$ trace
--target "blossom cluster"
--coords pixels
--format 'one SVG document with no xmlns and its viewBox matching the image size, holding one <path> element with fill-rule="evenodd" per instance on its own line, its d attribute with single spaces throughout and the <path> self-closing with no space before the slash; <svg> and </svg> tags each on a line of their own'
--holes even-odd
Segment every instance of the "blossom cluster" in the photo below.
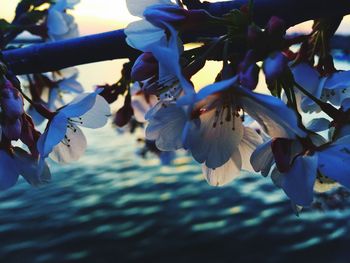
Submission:
<svg viewBox="0 0 350 263">
<path fill-rule="evenodd" d="M 77 79 L 79 72 L 75 67 L 47 73 L 39 73 L 16 77 L 11 72 L 4 63 L 0 60 L 0 189 L 6 189 L 15 185 L 20 174 L 29 183 L 34 186 L 39 186 L 50 181 L 51 177 L 49 166 L 46 161 L 47 157 L 58 163 L 65 164 L 79 159 L 84 153 L 87 146 L 87 141 L 80 127 L 96 129 L 102 127 L 106 124 L 111 113 L 109 105 L 105 98 L 100 95 L 102 90 L 98 89 L 90 93 L 86 92 Z M 16 10 L 16 15 L 12 23 L 4 28 L 2 47 L 6 48 L 7 44 L 25 28 L 33 35 L 39 36 L 43 41 L 48 42 L 63 40 L 79 36 L 78 27 L 73 16 L 66 12 L 80 2 L 79 0 L 60 0 L 56 1 L 21 1 Z M 46 127 L 42 133 L 35 127 L 46 122 Z M 42 5 L 50 3 L 49 7 L 44 10 L 40 9 Z M 65 98 L 75 95 L 68 104 Z"/>
<path fill-rule="evenodd" d="M 257 172 L 270 177 L 275 185 L 283 190 L 296 208 L 312 205 L 314 192 L 328 191 L 339 184 L 350 188 L 350 137 L 348 133 L 350 104 L 349 90 L 350 72 L 336 70 L 332 62 L 330 49 L 325 44 L 323 49 L 317 45 L 317 38 L 328 28 L 316 27 L 310 37 L 292 38 L 286 35 L 287 28 L 283 20 L 273 16 L 263 29 L 254 24 L 253 4 L 245 6 L 238 10 L 231 10 L 223 17 L 214 17 L 203 10 L 187 10 L 180 1 L 162 0 L 151 0 L 147 1 L 127 0 L 127 5 L 131 14 L 140 18 L 125 29 L 128 44 L 141 52 L 131 69 L 131 79 L 138 92 L 131 96 L 131 104 L 138 120 L 146 124 L 145 135 L 147 140 L 154 141 L 157 148 L 162 151 L 173 151 L 184 148 L 202 167 L 204 176 L 211 186 L 224 186 L 240 175 L 242 170 Z M 209 60 L 222 61 L 222 68 L 214 83 L 204 87 L 195 87 L 191 80 L 192 76 L 202 69 Z M 182 41 L 187 32 L 213 27 L 220 28 L 219 33 L 226 30 L 226 34 L 199 41 L 203 44 L 197 48 L 186 47 Z M 264 78 L 270 94 L 263 94 L 256 91 L 260 79 Z M 302 44 L 298 52 L 293 52 L 290 47 L 298 42 Z M 315 56 L 319 57 L 319 63 L 314 67 Z M 262 67 L 263 75 L 259 73 Z"/>
<path fill-rule="evenodd" d="M 80 127 L 99 128 L 106 124 L 111 114 L 109 105 L 122 98 L 124 102 L 115 115 L 113 123 L 131 131 L 139 127 L 145 127 L 144 147 L 140 152 L 141 156 L 150 151 L 158 155 L 164 164 L 168 164 L 176 151 L 184 148 L 202 167 L 203 175 L 209 184 L 215 186 L 226 185 L 246 171 L 258 172 L 266 177 L 270 177 L 275 185 L 283 190 L 297 210 L 312 204 L 314 192 L 325 192 L 339 185 L 350 188 L 350 125 L 350 72 L 338 70 L 334 67 L 329 41 L 339 23 L 338 19 L 327 18 L 316 20 L 311 35 L 288 36 L 286 23 L 280 17 L 272 16 L 264 26 L 254 23 L 254 2 L 250 1 L 239 9 L 228 10 L 226 15 L 217 17 L 201 9 L 187 9 L 182 1 L 166 0 L 126 0 L 129 12 L 140 19 L 129 24 L 125 30 L 127 44 L 139 52 L 137 57 L 130 56 L 130 63 L 124 64 L 121 78 L 116 84 L 98 86 L 94 92 L 87 93 L 78 81 L 78 70 L 73 68 L 53 72 L 20 76 L 21 82 L 1 62 L 0 81 L 0 190 L 14 186 L 20 174 L 32 185 L 40 185 L 47 182 L 51 176 L 46 160 L 50 158 L 59 163 L 67 163 L 78 160 L 84 153 L 87 143 Z M 16 17 L 11 24 L 3 24 L 1 46 L 5 48 L 23 27 L 47 42 L 57 41 L 78 36 L 79 32 L 73 16 L 66 11 L 75 7 L 79 0 L 36 1 L 21 1 L 16 11 Z M 207 61 L 216 61 L 222 64 L 219 74 L 213 76 L 214 83 L 200 88 L 191 78 L 206 67 Z M 35 126 L 47 121 L 46 129 L 41 134 Z M 14 146 L 13 142 L 20 140 L 25 145 L 24 149 Z M 261 93 L 259 89 L 262 82 L 266 82 L 267 92 Z M 67 96 L 75 95 L 70 103 L 65 102 Z M 295 44 L 300 44 L 296 53 L 291 47 Z M 43 11 L 40 7 L 44 4 L 51 4 Z M 9 167 L 9 173 L 3 173 L 4 166 Z M 24 101 L 28 101 L 29 107 L 24 107 Z M 29 15 L 37 19 L 27 20 Z"/>
</svg>

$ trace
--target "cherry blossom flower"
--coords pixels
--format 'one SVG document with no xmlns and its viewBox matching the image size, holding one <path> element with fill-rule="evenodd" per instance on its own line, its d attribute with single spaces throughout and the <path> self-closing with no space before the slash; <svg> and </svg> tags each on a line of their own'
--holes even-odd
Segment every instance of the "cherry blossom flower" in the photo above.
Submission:
<svg viewBox="0 0 350 263">
<path fill-rule="evenodd" d="M 22 149 L 18 147 L 12 147 L 9 142 L 6 146 L 2 141 L 0 148 L 0 190 L 5 190 L 15 185 L 20 175 L 30 184 L 34 186 L 39 186 L 47 183 L 50 181 L 51 177 L 50 171 L 46 163 L 43 163 L 43 169 L 39 168 L 38 159 L 33 156 Z"/>
<path fill-rule="evenodd" d="M 72 38 L 79 36 L 78 26 L 75 21 L 74 17 L 71 15 L 66 13 L 66 9 L 73 9 L 75 5 L 81 1 L 79 0 L 59 0 L 50 7 L 48 11 L 47 22 L 48 34 L 51 41 L 56 41 L 65 39 Z"/>
<path fill-rule="evenodd" d="M 312 140 L 313 147 L 308 146 L 299 139 L 289 140 L 279 138 L 267 142 L 257 148 L 250 158 L 255 171 L 261 171 L 266 177 L 269 173 L 272 179 L 277 186 L 283 189 L 286 194 L 294 204 L 301 206 L 309 206 L 313 200 L 313 191 L 324 192 L 336 187 L 338 183 L 350 188 L 349 168 L 347 164 L 350 160 L 350 136 L 345 136 L 327 144 L 324 138 L 316 134 L 311 134 L 309 138 Z"/>
<path fill-rule="evenodd" d="M 137 121 L 141 123 L 145 123 L 146 121 L 145 116 L 150 110 L 158 102 L 156 96 L 147 94 L 143 91 L 142 90 L 139 83 L 135 82 L 130 88 L 131 94 L 131 105 L 133 109 L 134 116 Z"/>
<path fill-rule="evenodd" d="M 168 81 L 174 82 L 174 79 L 180 82 L 182 87 L 186 93 L 193 95 L 194 91 L 192 86 L 183 75 L 180 63 L 180 56 L 183 50 L 183 46 L 180 39 L 178 37 L 178 32 L 168 23 L 164 22 L 161 27 L 155 26 L 150 22 L 144 19 L 143 15 L 146 9 L 159 4 L 176 6 L 176 8 L 181 8 L 169 0 L 168 1 L 162 0 L 144 1 L 128 0 L 127 5 L 130 13 L 143 19 L 130 23 L 125 30 L 125 34 L 127 35 L 126 42 L 132 47 L 140 50 L 144 52 L 150 52 L 157 60 L 159 64 L 159 74 L 160 78 L 159 81 L 163 85 L 167 85 Z M 165 31 L 170 32 L 170 37 L 168 37 Z"/>
<path fill-rule="evenodd" d="M 103 97 L 99 96 L 99 91 L 91 93 L 84 93 L 79 95 L 70 103 L 56 112 L 49 122 L 44 133 L 40 137 L 37 144 L 38 150 L 42 158 L 50 157 L 52 160 L 62 163 L 67 163 L 79 159 L 86 149 L 86 139 L 80 128 L 77 126 L 96 129 L 104 126 L 107 122 L 108 118 L 110 115 L 110 107 Z"/>
<path fill-rule="evenodd" d="M 271 136 L 278 136 L 295 138 L 295 132 L 300 136 L 305 136 L 305 134 L 298 126 L 296 116 L 283 102 L 276 98 L 269 96 L 253 92 L 238 85 L 238 77 L 234 76 L 233 78 L 215 83 L 200 90 L 195 97 L 195 103 L 200 105 L 194 107 L 200 116 L 196 119 L 186 123 L 185 131 L 183 135 L 185 148 L 189 150 L 196 161 L 203 163 L 203 169 L 209 183 L 216 185 L 222 185 L 227 183 L 239 175 L 239 170 L 244 169 L 252 170 L 251 166 L 247 160 L 256 147 L 264 141 L 255 131 L 242 125 L 241 109 L 243 110 L 259 123 L 264 131 Z"/>
<path fill-rule="evenodd" d="M 50 110 L 55 110 L 62 106 L 66 104 L 63 98 L 63 94 L 76 94 L 83 93 L 84 89 L 80 82 L 77 79 L 79 75 L 79 71 L 75 68 L 69 68 L 71 69 L 66 69 L 58 71 L 53 73 L 53 84 L 49 91 L 48 101 L 47 105 Z"/>
<path fill-rule="evenodd" d="M 304 63 L 301 63 L 292 68 L 293 74 L 296 82 L 310 93 L 315 97 L 320 100 L 325 102 L 330 101 L 333 105 L 340 106 L 343 100 L 350 97 L 349 84 L 350 71 L 341 71 L 333 73 L 329 76 L 323 77 L 312 67 L 308 64 Z M 297 92 L 301 98 L 300 104 L 301 108 L 304 112 L 320 112 L 321 110 L 318 105 L 309 98 L 303 95 L 299 91 L 295 91 Z"/>
</svg>

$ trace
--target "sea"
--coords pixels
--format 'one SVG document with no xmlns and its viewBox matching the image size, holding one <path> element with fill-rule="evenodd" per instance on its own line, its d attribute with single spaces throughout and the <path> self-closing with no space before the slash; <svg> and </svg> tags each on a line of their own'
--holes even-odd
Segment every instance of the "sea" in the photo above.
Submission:
<svg viewBox="0 0 350 263">
<path fill-rule="evenodd" d="M 329 194 L 317 195 L 314 206 L 296 215 L 284 194 L 272 184 L 271 180 L 258 174 L 243 172 L 239 178 L 228 185 L 220 188 L 209 186 L 201 174 L 201 167 L 183 151 L 177 154 L 171 166 L 161 165 L 157 156 L 149 154 L 144 158 L 138 154 L 142 146 L 137 139 L 142 133 L 137 134 L 121 133 L 110 123 L 100 130 L 84 130 L 88 140 L 88 148 L 85 155 L 77 162 L 64 166 L 59 166 L 51 162 L 52 182 L 39 188 L 33 188 L 22 179 L 11 189 L 0 192 L 0 262 L 12 263 L 55 262 L 147 262 L 158 263 L 255 262 L 318 262 L 346 263 L 350 261 L 350 198 L 346 189 L 340 188 Z M 123 60 L 80 66 L 80 80 L 87 89 L 92 89 L 95 84 L 112 83 L 118 79 Z M 340 66 L 349 67 L 346 62 L 338 62 Z"/>
</svg>

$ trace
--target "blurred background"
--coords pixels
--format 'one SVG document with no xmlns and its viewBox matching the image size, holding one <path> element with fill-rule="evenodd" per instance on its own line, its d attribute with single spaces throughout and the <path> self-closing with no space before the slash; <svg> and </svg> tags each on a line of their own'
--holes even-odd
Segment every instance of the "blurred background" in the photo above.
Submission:
<svg viewBox="0 0 350 263">
<path fill-rule="evenodd" d="M 48 185 L 35 190 L 21 179 L 14 188 L 0 193 L 0 262 L 298 262 L 348 262 L 350 252 L 348 248 L 350 232 L 349 225 L 350 213 L 348 195 L 342 188 L 330 195 L 318 195 L 314 208 L 303 212 L 298 218 L 294 213 L 286 197 L 274 187 L 269 179 L 256 174 L 242 173 L 241 177 L 226 187 L 218 188 L 210 187 L 202 177 L 200 166 L 184 153 L 180 151 L 171 166 L 161 166 L 158 157 L 151 155 L 141 158 L 137 153 L 142 146 L 137 142 L 137 136 L 119 132 L 110 124 L 104 128 L 96 131 L 85 130 L 88 140 L 88 150 L 80 161 L 68 166 L 58 166 L 51 162 L 53 181 Z M 128 14 L 124 0 L 82 0 L 71 13 L 75 16 L 82 36 L 122 28 L 135 18 Z M 80 73 L 79 78 L 85 89 L 91 90 L 95 84 L 115 83 L 119 78 L 122 65 L 125 61 L 119 60 L 79 66 Z M 216 74 L 206 74 L 220 70 L 217 64 L 209 63 L 205 70 L 197 75 L 195 81 L 200 87 L 214 80 Z M 9 0 L 0 0 L 0 18 L 12 19 L 17 1 Z M 290 30 L 294 32 L 310 30 L 311 21 Z M 350 21 L 347 17 L 338 32 L 345 34 Z M 347 61 L 337 61 L 339 68 L 350 69 Z"/>
</svg>

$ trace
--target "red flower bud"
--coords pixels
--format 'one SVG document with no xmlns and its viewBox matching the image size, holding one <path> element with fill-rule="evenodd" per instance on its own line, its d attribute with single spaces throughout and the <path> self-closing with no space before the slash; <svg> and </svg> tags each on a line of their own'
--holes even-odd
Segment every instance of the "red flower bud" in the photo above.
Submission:
<svg viewBox="0 0 350 263">
<path fill-rule="evenodd" d="M 22 95 L 20 93 L 17 89 L 15 89 L 11 82 L 5 78 L 5 82 L 3 87 L 1 87 L 0 96 L 0 104 L 5 117 L 6 118 L 10 120 L 14 121 L 20 117 L 24 112 L 24 107 L 23 109 L 24 104 Z"/>
<path fill-rule="evenodd" d="M 131 78 L 134 80 L 138 81 L 142 81 L 152 77 L 158 74 L 158 62 L 155 58 L 152 53 L 148 52 L 141 54 L 136 60 L 132 68 L 131 73 Z"/>
<path fill-rule="evenodd" d="M 286 26 L 285 21 L 280 18 L 276 16 L 272 16 L 268 22 L 268 23 L 265 29 L 269 36 L 280 37 L 285 36 L 287 27 Z"/>
<path fill-rule="evenodd" d="M 291 155 L 291 147 L 293 140 L 284 138 L 276 138 L 272 140 L 271 146 L 275 161 L 277 167 L 279 171 L 283 173 L 289 171 L 290 167 Z"/>
<path fill-rule="evenodd" d="M 265 60 L 263 65 L 263 69 L 266 79 L 266 83 L 271 83 L 280 77 L 284 72 L 288 66 L 288 60 L 286 56 L 282 53 L 281 52 L 277 52 Z"/>
</svg>

